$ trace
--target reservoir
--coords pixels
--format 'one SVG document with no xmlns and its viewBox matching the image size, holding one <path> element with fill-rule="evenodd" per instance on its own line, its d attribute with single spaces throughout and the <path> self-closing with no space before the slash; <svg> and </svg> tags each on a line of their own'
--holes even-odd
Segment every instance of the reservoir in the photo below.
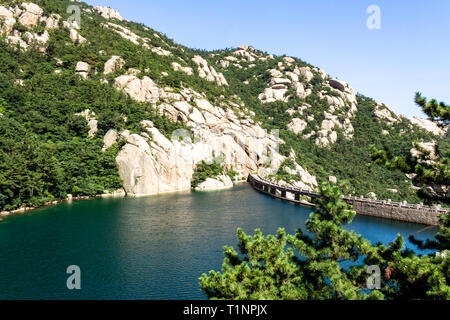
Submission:
<svg viewBox="0 0 450 320">
<path fill-rule="evenodd" d="M 247 233 L 253 234 L 254 229 L 259 228 L 264 234 L 275 233 L 280 226 L 293 235 L 298 228 L 306 230 L 305 223 L 313 209 L 281 201 L 254 191 L 249 185 L 243 184 L 228 190 L 204 193 L 192 192 L 168 194 L 139 198 L 118 198 L 82 200 L 44 208 L 21 215 L 8 217 L 0 221 L 0 299 L 206 299 L 199 287 L 198 278 L 211 270 L 220 270 L 223 259 L 223 245 L 237 246 L 236 229 L 240 227 Z M 357 215 L 352 223 L 344 228 L 359 233 L 373 242 L 390 243 L 399 233 L 405 237 L 414 233 L 418 239 L 432 238 L 438 228 Z M 66 284 L 69 275 L 65 270 L 73 264 L 81 268 L 81 290 L 68 290 Z M 405 238 L 407 247 L 414 248 Z"/>
</svg>

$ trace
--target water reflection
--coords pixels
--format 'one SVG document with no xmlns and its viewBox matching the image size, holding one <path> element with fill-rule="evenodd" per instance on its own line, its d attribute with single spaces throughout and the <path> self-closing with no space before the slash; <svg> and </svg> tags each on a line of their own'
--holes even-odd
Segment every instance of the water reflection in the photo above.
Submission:
<svg viewBox="0 0 450 320">
<path fill-rule="evenodd" d="M 198 285 L 198 278 L 202 273 L 220 269 L 223 259 L 222 248 L 226 245 L 236 246 L 236 228 L 241 227 L 249 234 L 259 227 L 264 234 L 275 233 L 279 227 L 285 227 L 288 233 L 294 233 L 298 227 L 304 228 L 311 209 L 283 202 L 258 193 L 245 184 L 230 190 L 206 193 L 184 193 L 160 195 L 142 198 L 102 199 L 75 202 L 47 208 L 25 215 L 6 219 L 0 223 L 0 299 L 205 299 Z M 399 233 L 405 236 L 420 230 L 425 226 L 358 216 L 347 228 L 362 234 L 372 241 L 391 242 Z M 82 291 L 68 291 L 65 285 L 67 277 L 65 270 L 71 264 L 79 265 L 82 270 Z M 419 234 L 420 238 L 431 237 L 436 231 L 428 229 Z"/>
</svg>

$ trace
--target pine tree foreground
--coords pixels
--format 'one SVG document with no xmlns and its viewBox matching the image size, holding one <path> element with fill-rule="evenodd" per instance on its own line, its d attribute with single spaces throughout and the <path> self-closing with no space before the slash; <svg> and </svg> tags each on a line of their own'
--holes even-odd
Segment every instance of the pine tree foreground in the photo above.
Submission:
<svg viewBox="0 0 450 320">
<path fill-rule="evenodd" d="M 210 271 L 209 275 L 204 274 L 199 279 L 201 288 L 210 299 L 265 300 L 310 300 L 335 299 L 342 300 L 389 299 L 450 299 L 450 289 L 448 285 L 450 258 L 435 253 L 418 257 L 413 251 L 404 249 L 404 240 L 400 235 L 387 247 L 381 244 L 373 245 L 361 236 L 351 231 L 344 230 L 341 225 L 351 223 L 355 213 L 350 206 L 343 201 L 338 186 L 326 185 L 320 187 L 321 198 L 317 201 L 316 211 L 312 213 L 306 224 L 307 228 L 314 236 L 310 237 L 299 229 L 295 235 L 287 235 L 284 229 L 279 229 L 277 234 L 264 237 L 258 229 L 253 237 L 245 234 L 240 228 L 238 232 L 240 255 L 231 247 L 224 247 L 225 257 L 221 272 Z M 379 288 L 371 290 L 367 287 L 370 275 L 368 266 L 377 266 L 381 272 Z"/>
</svg>

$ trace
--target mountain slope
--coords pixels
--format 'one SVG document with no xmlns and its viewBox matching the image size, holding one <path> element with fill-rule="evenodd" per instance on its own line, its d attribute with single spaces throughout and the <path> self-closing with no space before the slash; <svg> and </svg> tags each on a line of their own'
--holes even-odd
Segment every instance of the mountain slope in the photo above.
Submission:
<svg viewBox="0 0 450 320">
<path fill-rule="evenodd" d="M 81 9 L 81 26 L 69 23 L 70 15 L 66 10 L 74 2 L 36 0 L 32 3 L 17 1 L 0 1 L 1 34 L 0 69 L 0 210 L 10 210 L 23 206 L 38 206 L 46 202 L 73 196 L 94 195 L 122 188 L 130 195 L 141 195 L 189 189 L 198 164 L 204 161 L 219 161 L 224 171 L 245 178 L 248 173 L 254 172 L 305 188 L 316 188 L 319 182 L 334 177 L 347 181 L 349 193 L 365 195 L 374 191 L 378 197 L 417 201 L 411 181 L 399 172 L 392 172 L 371 162 L 369 145 L 387 145 L 400 154 L 408 154 L 414 139 L 441 141 L 439 137 L 396 115 L 385 106 L 355 92 L 349 85 L 296 58 L 273 56 L 247 46 L 234 49 L 209 52 L 186 48 L 145 26 L 124 20 L 112 9 L 91 7 L 83 3 L 77 3 Z"/>
</svg>

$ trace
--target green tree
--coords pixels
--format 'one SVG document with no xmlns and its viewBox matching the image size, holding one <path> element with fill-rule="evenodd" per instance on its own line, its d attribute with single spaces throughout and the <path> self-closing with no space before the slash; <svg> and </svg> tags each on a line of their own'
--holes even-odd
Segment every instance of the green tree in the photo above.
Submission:
<svg viewBox="0 0 450 320">
<path fill-rule="evenodd" d="M 218 299 L 379 299 L 384 297 L 380 290 L 366 291 L 365 273 L 366 267 L 363 262 L 357 260 L 364 254 L 376 255 L 376 248 L 368 241 L 353 232 L 344 230 L 340 225 L 350 223 L 355 215 L 351 207 L 342 200 L 342 195 L 337 186 L 324 185 L 320 189 L 321 198 L 317 202 L 317 209 L 307 222 L 307 230 L 315 235 L 311 238 L 299 229 L 295 236 L 286 234 L 284 229 L 280 229 L 276 235 L 263 236 L 260 230 L 256 230 L 253 237 L 245 234 L 240 228 L 238 232 L 240 255 L 231 247 L 224 247 L 225 257 L 221 272 L 211 271 L 208 275 L 204 273 L 199 280 L 201 288 L 209 298 Z M 345 266 L 346 262 L 352 265 Z"/>
<path fill-rule="evenodd" d="M 421 107 L 423 112 L 429 116 L 432 120 L 436 121 L 442 125 L 447 125 L 450 120 L 450 106 L 442 102 L 438 103 L 436 99 L 433 99 L 429 101 L 424 97 L 422 95 L 420 92 L 416 92 L 415 99 L 416 104 Z"/>
<path fill-rule="evenodd" d="M 400 235 L 387 247 L 381 244 L 374 245 L 360 236 L 341 228 L 342 224 L 351 222 L 355 214 L 342 199 L 339 188 L 324 185 L 320 189 L 320 197 L 316 202 L 316 210 L 310 217 L 306 224 L 308 230 L 315 235 L 311 238 L 299 229 L 295 236 L 286 236 L 284 229 L 279 230 L 277 236 L 268 235 L 265 239 L 258 229 L 254 237 L 247 236 L 242 230 L 238 230 L 240 256 L 232 247 L 225 247 L 225 258 L 221 272 L 210 271 L 209 275 L 203 274 L 199 280 L 201 287 L 209 298 L 218 299 L 415 299 L 435 299 L 446 300 L 450 299 L 450 258 L 449 254 L 450 234 L 450 220 L 448 214 L 440 216 L 442 224 L 434 240 L 420 241 L 411 236 L 410 240 L 421 249 L 433 249 L 439 251 L 424 255 L 418 255 L 411 250 L 404 249 L 404 240 Z M 433 156 L 416 141 L 415 145 L 419 152 L 417 156 L 406 159 L 400 156 L 394 157 L 388 148 L 380 151 L 373 147 L 372 156 L 375 161 L 393 170 L 398 168 L 405 173 L 413 173 L 424 187 L 419 195 L 430 203 L 441 202 L 448 203 L 448 194 L 434 191 L 436 185 L 442 186 L 445 191 L 449 186 L 448 154 L 435 149 Z M 416 102 L 430 118 L 444 126 L 448 124 L 448 107 L 443 103 L 437 104 L 434 99 L 428 103 L 420 94 L 416 94 Z M 378 266 L 384 273 L 378 290 L 369 291 L 365 288 L 366 268 L 370 265 Z M 431 186 L 431 192 L 425 189 Z M 342 267 L 350 262 L 350 266 Z"/>
<path fill-rule="evenodd" d="M 421 249 L 427 249 L 438 250 L 438 252 L 427 255 L 417 256 L 410 253 L 401 255 L 397 253 L 388 261 L 391 278 L 397 285 L 392 294 L 398 297 L 412 296 L 417 299 L 450 299 L 450 289 L 449 285 L 450 275 L 450 220 L 449 213 L 440 216 L 441 224 L 439 231 L 436 235 L 434 240 L 421 241 L 412 236 L 409 239 Z M 415 181 L 420 183 L 422 187 L 419 194 L 423 198 L 429 203 L 449 203 L 449 189 L 450 173 L 448 163 L 450 152 L 440 152 L 436 147 L 432 157 L 430 151 L 423 148 L 415 141 L 416 148 L 420 151 L 416 156 L 405 159 L 401 157 L 393 157 L 389 149 L 379 150 L 373 149 L 373 159 L 391 168 L 399 169 L 406 173 L 415 174 Z M 434 99 L 429 102 L 418 93 L 416 93 L 415 101 L 430 118 L 442 126 L 448 125 L 450 107 L 442 102 L 438 104 Z M 441 192 L 436 190 L 445 190 Z"/>
<path fill-rule="evenodd" d="M 239 254 L 231 247 L 224 247 L 225 258 L 220 272 L 212 271 L 199 277 L 200 287 L 210 299 L 281 299 L 312 299 L 316 300 L 329 299 L 345 300 L 368 299 L 450 299 L 449 272 L 450 259 L 442 254 L 417 255 L 411 250 L 404 249 L 404 240 L 400 235 L 388 246 L 379 243 L 374 245 L 360 235 L 343 229 L 340 225 L 351 223 L 355 213 L 343 200 L 338 186 L 323 185 L 320 189 L 321 196 L 317 202 L 317 208 L 306 223 L 307 229 L 313 236 L 309 236 L 300 229 L 294 235 L 287 235 L 283 229 L 279 230 L 276 236 L 272 235 L 265 237 L 257 229 L 253 238 L 238 228 Z M 380 270 L 380 287 L 372 290 L 367 289 L 368 266 L 377 266 Z"/>
<path fill-rule="evenodd" d="M 441 150 L 436 146 L 431 150 L 426 150 L 417 140 L 413 143 L 418 151 L 417 154 L 406 159 L 399 156 L 393 156 L 392 152 L 387 148 L 383 150 L 372 149 L 372 156 L 374 160 L 392 169 L 400 169 L 405 173 L 415 175 L 414 182 L 420 185 L 419 196 L 429 204 L 438 203 L 450 204 L 450 173 L 449 164 L 450 150 Z M 432 120 L 437 122 L 441 126 L 448 126 L 450 107 L 442 102 L 438 104 L 435 99 L 428 102 L 426 98 L 422 97 L 420 93 L 416 93 L 415 102 Z M 442 224 L 439 231 L 436 236 L 436 240 L 430 240 L 425 242 L 419 241 L 412 237 L 409 239 L 422 249 L 433 249 L 444 251 L 450 249 L 450 222 L 449 213 L 440 216 Z"/>
<path fill-rule="evenodd" d="M 215 178 L 220 175 L 224 174 L 224 170 L 221 164 L 215 161 L 210 163 L 204 162 L 206 161 L 202 161 L 197 165 L 192 178 L 191 185 L 192 188 L 195 188 L 200 184 L 205 181 L 209 178 Z"/>
</svg>

